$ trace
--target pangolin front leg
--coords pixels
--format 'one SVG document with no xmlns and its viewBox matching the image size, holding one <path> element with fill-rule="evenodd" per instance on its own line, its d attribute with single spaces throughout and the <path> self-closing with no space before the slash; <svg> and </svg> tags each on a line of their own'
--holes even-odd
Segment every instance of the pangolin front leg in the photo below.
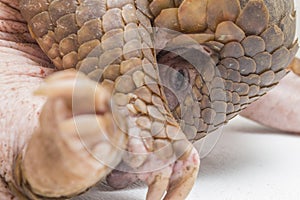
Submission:
<svg viewBox="0 0 300 200">
<path fill-rule="evenodd" d="M 120 167 L 125 166 L 130 172 L 139 173 L 138 178 L 149 183 L 148 199 L 160 199 L 167 190 L 166 199 L 185 199 L 193 184 L 199 165 L 199 158 L 190 142 L 201 138 L 208 132 L 215 130 L 275 85 L 286 73 L 285 68 L 299 47 L 294 43 L 295 23 L 292 1 L 251 0 L 247 1 L 227 0 L 218 1 L 214 0 L 198 1 L 194 0 L 174 1 L 133 1 L 129 0 L 119 1 L 47 1 L 41 0 L 38 4 L 28 0 L 23 0 L 20 5 L 24 17 L 28 22 L 31 33 L 58 69 L 76 68 L 92 79 L 100 82 L 103 88 L 97 91 L 109 90 L 112 100 L 111 104 L 104 110 L 94 108 L 94 113 L 89 113 L 90 105 L 78 105 L 81 111 L 72 116 L 73 120 L 78 118 L 78 127 L 84 126 L 86 118 L 79 117 L 86 114 L 92 115 L 100 125 L 103 121 L 120 131 L 108 131 L 114 139 L 114 134 L 120 137 L 129 138 L 117 142 L 120 147 L 124 146 Z M 77 187 L 68 187 L 62 182 L 62 190 L 41 186 L 34 181 L 34 175 L 25 171 L 34 171 L 35 164 L 26 169 L 26 156 L 31 156 L 30 152 L 38 152 L 38 147 L 30 142 L 24 155 L 20 155 L 16 167 L 16 188 L 29 197 L 61 197 L 75 195 L 83 191 L 111 170 L 106 168 L 97 178 L 86 176 Z M 65 105 L 61 108 L 67 113 L 73 95 L 72 90 L 67 83 L 85 80 L 82 76 L 76 78 L 72 75 L 60 76 L 71 82 L 60 79 L 57 74 L 54 82 L 48 84 L 43 91 L 48 95 L 53 93 L 57 95 L 52 105 L 59 104 L 61 97 Z M 69 116 L 63 116 L 54 108 L 52 120 L 63 119 L 62 129 L 74 134 L 75 124 L 67 120 Z M 157 67 L 154 40 L 163 40 L 158 47 L 164 50 L 159 53 L 159 62 L 169 67 Z M 154 34 L 152 27 L 152 21 L 157 27 L 180 31 L 174 34 L 160 29 Z M 51 87 L 58 88 L 59 83 L 66 84 L 66 95 Z M 42 141 L 46 139 L 35 134 L 31 140 Z M 282 4 L 283 11 L 274 13 L 274 8 Z M 40 132 L 49 132 L 57 127 L 53 125 Z M 150 165 L 156 162 L 162 167 L 157 170 Z M 48 175 L 45 171 L 38 176 L 48 179 Z M 76 175 L 74 172 L 68 181 L 72 182 Z M 58 143 L 68 139 L 59 136 Z M 90 94 L 79 99 L 90 99 Z M 111 121 L 107 120 L 106 115 L 111 115 Z M 62 171 L 70 172 L 67 166 Z M 95 173 L 99 170 L 95 168 L 91 171 Z M 55 157 L 49 157 L 49 163 Z M 121 154 L 115 154 L 116 159 Z M 118 159 L 112 166 L 116 166 Z M 100 101 L 104 105 L 106 101 Z M 53 101 L 50 97 L 48 102 Z"/>
<path fill-rule="evenodd" d="M 10 183 L 11 187 L 20 199 L 24 195 L 30 199 L 66 197 L 73 196 L 84 191 L 89 187 L 97 182 L 110 171 L 110 167 L 116 166 L 122 157 L 122 153 L 115 147 L 122 147 L 126 141 L 126 137 L 115 125 L 109 109 L 109 92 L 102 86 L 84 76 L 84 75 L 70 71 L 58 72 L 46 79 L 46 83 L 37 90 L 36 94 L 49 97 L 42 110 L 39 121 L 40 125 L 33 135 L 29 142 L 25 151 L 20 153 L 14 164 L 14 173 L 15 183 Z M 110 153 L 111 157 L 105 155 Z"/>
</svg>

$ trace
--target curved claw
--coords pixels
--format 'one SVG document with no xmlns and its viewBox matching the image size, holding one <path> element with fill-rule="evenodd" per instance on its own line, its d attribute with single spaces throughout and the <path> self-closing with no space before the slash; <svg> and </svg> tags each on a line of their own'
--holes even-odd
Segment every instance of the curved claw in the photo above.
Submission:
<svg viewBox="0 0 300 200">
<path fill-rule="evenodd" d="M 45 84 L 42 84 L 35 92 L 36 95 L 41 95 L 46 96 L 50 98 L 59 98 L 63 99 L 67 106 L 72 109 L 73 114 L 87 113 L 106 112 L 109 108 L 108 103 L 110 99 L 110 93 L 108 89 L 94 81 L 93 81 L 86 77 L 83 73 L 71 69 L 63 71 L 57 72 L 56 71 L 55 75 L 50 76 L 45 80 Z"/>
<path fill-rule="evenodd" d="M 152 181 L 148 186 L 148 190 L 146 199 L 149 200 L 160 200 L 165 194 L 168 188 L 170 182 L 170 178 L 172 174 L 172 165 L 170 166 L 168 166 L 158 171 L 153 173 L 150 177 L 155 177 L 150 179 L 152 179 Z"/>
<path fill-rule="evenodd" d="M 184 154 L 175 164 L 173 168 L 173 172 L 170 180 L 170 184 L 166 195 L 164 199 L 167 200 L 179 200 L 184 199 L 187 197 L 191 190 L 196 180 L 198 173 L 200 165 L 200 158 L 197 151 L 193 146 L 192 149 L 191 149 Z"/>
<path fill-rule="evenodd" d="M 152 173 L 148 179 L 152 180 L 149 185 L 147 196 L 147 200 L 160 199 L 164 196 L 163 200 L 182 200 L 186 198 L 190 192 L 196 180 L 200 164 L 200 159 L 197 151 L 188 141 L 189 145 L 185 150 L 184 154 L 177 160 L 172 164 L 156 172 Z"/>
<path fill-rule="evenodd" d="M 109 94 L 104 87 L 102 87 L 82 75 L 77 76 L 75 72 L 59 72 L 50 77 L 42 87 L 37 92 L 46 95 L 49 97 L 43 108 L 40 118 L 40 126 L 34 134 L 28 144 L 24 154 L 20 155 L 15 165 L 15 180 L 17 180 L 17 189 L 21 191 L 25 196 L 32 198 L 53 198 L 70 197 L 79 194 L 96 183 L 110 172 L 121 160 L 122 154 L 118 149 L 125 146 L 127 142 L 125 135 L 115 126 L 112 115 L 108 106 Z M 90 106 L 85 102 L 91 102 Z"/>
</svg>

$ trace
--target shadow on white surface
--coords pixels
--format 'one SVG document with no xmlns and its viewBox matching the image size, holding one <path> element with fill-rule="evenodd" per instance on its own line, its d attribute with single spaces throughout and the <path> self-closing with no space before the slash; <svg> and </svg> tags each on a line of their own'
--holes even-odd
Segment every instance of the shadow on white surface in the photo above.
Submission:
<svg viewBox="0 0 300 200">
<path fill-rule="evenodd" d="M 216 147 L 210 155 L 202 161 L 202 165 L 196 187 L 190 195 L 190 199 L 197 199 L 196 194 L 200 195 L 204 199 L 243 199 L 290 200 L 300 200 L 300 194 L 299 188 L 300 184 L 300 136 L 287 135 L 274 133 L 271 129 L 266 128 L 243 118 L 239 117 L 232 121 L 229 126 L 225 128 L 223 136 Z M 252 125 L 253 129 L 249 128 L 247 131 L 241 128 Z M 257 130 L 263 130 L 263 134 L 255 134 Z M 239 129 L 244 130 L 242 133 Z"/>
</svg>

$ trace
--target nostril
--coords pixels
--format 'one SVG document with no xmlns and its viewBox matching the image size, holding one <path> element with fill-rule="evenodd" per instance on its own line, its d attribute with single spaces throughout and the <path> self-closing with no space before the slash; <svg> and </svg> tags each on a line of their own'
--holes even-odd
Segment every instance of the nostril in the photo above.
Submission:
<svg viewBox="0 0 300 200">
<path fill-rule="evenodd" d="M 203 48 L 205 51 L 206 52 L 210 55 L 214 54 L 213 53 L 213 52 L 209 47 L 205 46 L 203 46 Z"/>
</svg>

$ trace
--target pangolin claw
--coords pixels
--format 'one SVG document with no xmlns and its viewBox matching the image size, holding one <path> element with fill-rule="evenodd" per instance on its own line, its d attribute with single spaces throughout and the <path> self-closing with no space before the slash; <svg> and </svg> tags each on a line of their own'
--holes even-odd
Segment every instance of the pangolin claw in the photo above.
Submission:
<svg viewBox="0 0 300 200">
<path fill-rule="evenodd" d="M 119 189 L 126 187 L 130 184 L 139 180 L 144 181 L 148 185 L 148 189 L 146 197 L 147 200 L 173 199 L 182 200 L 186 198 L 191 190 L 196 180 L 200 164 L 200 159 L 197 151 L 189 141 L 185 140 L 172 143 L 174 155 L 166 157 L 159 156 L 155 153 L 149 153 L 147 160 L 143 165 L 136 169 L 131 168 L 123 162 L 120 166 L 117 167 L 118 170 L 113 170 L 111 174 L 108 175 L 106 179 L 108 184 L 114 188 Z"/>
<path fill-rule="evenodd" d="M 118 148 L 125 147 L 126 143 L 126 137 L 114 124 L 112 115 L 109 111 L 108 103 L 110 96 L 108 90 L 92 81 L 84 75 L 74 71 L 63 71 L 50 76 L 41 87 L 37 90 L 37 94 L 47 95 L 48 99 L 44 106 L 40 116 L 40 127 L 33 135 L 22 157 L 16 164 L 17 168 L 21 169 L 17 175 L 16 179 L 20 180 L 17 186 L 22 191 L 29 197 L 37 197 L 41 196 L 49 198 L 56 198 L 73 196 L 82 192 L 96 183 L 103 177 L 104 177 L 120 162 L 122 155 Z M 86 102 L 92 103 L 93 108 L 86 104 Z M 43 177 L 52 177 L 45 180 Z M 77 103 L 72 105 L 72 100 Z M 75 108 L 77 104 L 81 108 Z M 80 95 L 76 95 L 77 91 Z"/>
<path fill-rule="evenodd" d="M 174 165 L 169 188 L 165 198 L 165 200 L 179 200 L 184 199 L 187 197 L 191 190 L 196 180 L 198 173 L 200 165 L 200 159 L 197 151 L 194 147 L 190 147 L 193 148 L 190 150 L 175 162 L 175 165 Z"/>
<path fill-rule="evenodd" d="M 150 176 L 154 176 L 154 180 L 150 183 L 148 187 L 149 187 L 147 195 L 147 200 L 157 199 L 158 200 L 163 198 L 165 200 L 182 200 L 186 199 L 192 188 L 196 180 L 199 169 L 200 163 L 200 159 L 197 151 L 194 147 L 190 147 L 178 160 L 176 160 L 174 164 L 156 172 Z"/>
</svg>

